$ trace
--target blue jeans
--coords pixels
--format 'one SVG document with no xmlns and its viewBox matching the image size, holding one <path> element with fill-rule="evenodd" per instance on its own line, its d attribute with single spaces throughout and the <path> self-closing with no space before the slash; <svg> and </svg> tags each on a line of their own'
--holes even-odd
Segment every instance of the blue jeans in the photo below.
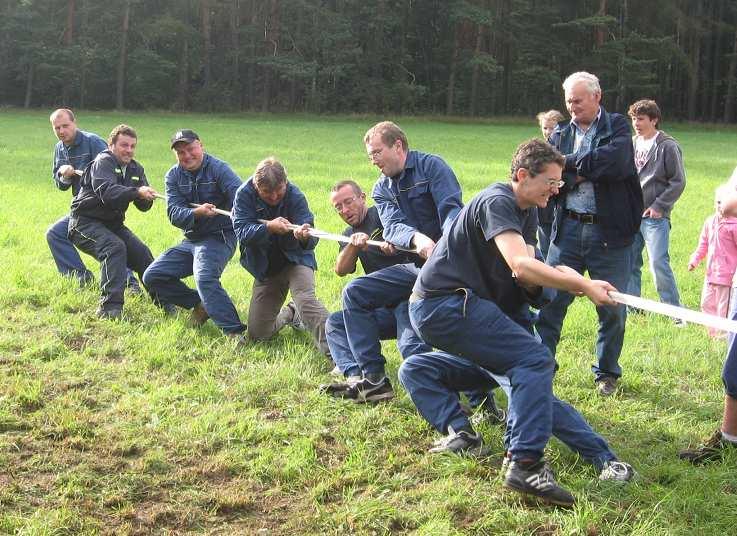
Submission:
<svg viewBox="0 0 737 536">
<path fill-rule="evenodd" d="M 68 237 L 69 214 L 61 218 L 48 228 L 46 234 L 47 242 L 53 258 L 60 274 L 77 278 L 82 283 L 86 283 L 92 281 L 94 277 L 92 272 L 86 268 L 76 248 Z M 132 271 L 128 268 L 128 287 L 138 287 L 138 283 Z"/>
<path fill-rule="evenodd" d="M 406 301 L 393 308 L 382 307 L 371 311 L 373 322 L 378 329 L 379 339 L 384 340 L 397 339 L 397 346 L 403 359 L 418 353 L 427 352 L 433 350 L 414 331 L 410 323 L 408 313 L 408 305 Z M 356 361 L 350 349 L 342 310 L 331 314 L 326 323 L 326 336 L 332 359 L 345 377 L 362 375 L 361 367 Z"/>
<path fill-rule="evenodd" d="M 418 300 L 411 303 L 409 309 L 411 321 L 416 330 L 426 342 L 444 351 L 465 359 L 494 374 L 507 377 L 511 386 L 511 394 L 509 398 L 508 439 L 509 450 L 514 460 L 540 458 L 552 432 L 553 398 L 552 389 L 555 361 L 548 349 L 531 334 L 499 309 L 494 302 L 482 299 L 466 288 L 465 293 L 461 293 Z"/>
<path fill-rule="evenodd" d="M 236 240 L 234 235 L 226 233 L 225 235 L 215 235 L 199 240 L 186 239 L 178 245 L 169 249 L 162 254 L 148 267 L 143 277 L 144 283 L 158 302 L 173 304 L 184 308 L 191 309 L 201 302 L 214 323 L 226 333 L 239 333 L 245 329 L 231 300 L 219 281 L 222 273 L 235 250 Z M 181 279 L 194 274 L 196 291 L 184 284 Z"/>
<path fill-rule="evenodd" d="M 549 266 L 566 265 L 582 274 L 587 270 L 591 278 L 607 281 L 619 290 L 626 289 L 632 267 L 632 246 L 614 248 L 605 246 L 599 224 L 587 224 L 564 218 L 558 230 L 556 242 L 551 243 L 546 262 Z M 597 307 L 599 326 L 596 347 L 597 363 L 591 367 L 597 381 L 605 376 L 620 377 L 622 373 L 618 361 L 623 346 L 626 318 L 626 307 L 622 305 Z M 543 342 L 554 355 L 560 338 L 561 329 L 569 306 L 575 297 L 566 291 L 559 291 L 551 303 L 541 310 L 536 328 Z"/>
<path fill-rule="evenodd" d="M 633 255 L 633 266 L 627 292 L 632 295 L 641 296 L 641 271 L 643 264 L 643 248 L 647 246 L 650 267 L 661 302 L 677 306 L 681 305 L 675 277 L 670 266 L 669 247 L 669 237 L 671 225 L 669 218 L 643 218 L 641 223 L 640 230 L 635 236 L 632 247 Z"/>
<path fill-rule="evenodd" d="M 384 372 L 385 359 L 381 352 L 381 333 L 374 314 L 378 308 L 393 308 L 409 298 L 419 271 L 415 264 L 401 264 L 388 267 L 355 279 L 348 283 L 343 290 L 343 317 L 344 327 L 349 347 L 354 359 L 364 374 Z M 411 326 L 397 326 L 398 331 Z"/>
<path fill-rule="evenodd" d="M 413 402 L 422 416 L 441 433 L 446 434 L 450 425 L 455 430 L 472 427 L 468 418 L 462 411 L 457 393 L 460 390 L 488 390 L 493 385 L 500 384 L 510 398 L 510 387 L 505 377 L 497 376 L 493 377 L 488 371 L 467 360 L 442 352 L 429 352 L 411 356 L 404 361 L 399 370 L 400 381 L 409 394 Z M 552 434 L 600 471 L 606 462 L 617 458 L 606 441 L 595 432 L 579 412 L 569 404 L 553 396 L 552 405 Z"/>
</svg>

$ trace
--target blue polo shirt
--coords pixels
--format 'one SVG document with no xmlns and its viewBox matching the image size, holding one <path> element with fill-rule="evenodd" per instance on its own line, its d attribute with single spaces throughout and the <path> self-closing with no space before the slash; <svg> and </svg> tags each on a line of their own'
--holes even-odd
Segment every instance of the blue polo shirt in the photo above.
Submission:
<svg viewBox="0 0 737 536">
<path fill-rule="evenodd" d="M 418 231 L 437 242 L 463 207 L 461 186 L 451 168 L 438 156 L 413 150 L 408 152 L 404 169 L 395 177 L 380 176 L 375 185 L 372 193 L 384 230 L 384 239 L 393 244 L 409 249 L 414 233 Z"/>
<path fill-rule="evenodd" d="M 107 149 L 107 144 L 101 137 L 96 134 L 84 131 L 78 129 L 73 143 L 69 146 L 65 146 L 62 141 L 58 141 L 55 146 L 52 168 L 52 177 L 57 187 L 61 190 L 68 190 L 71 185 L 73 195 L 77 194 L 79 190 L 79 176 L 70 177 L 71 183 L 62 182 L 58 172 L 59 168 L 64 165 L 71 165 L 74 169 L 83 171 L 95 158 L 99 153 Z"/>
<path fill-rule="evenodd" d="M 295 238 L 291 232 L 283 235 L 270 234 L 261 220 L 271 220 L 278 217 L 284 217 L 291 223 L 299 225 L 306 223 L 314 226 L 314 216 L 310 211 L 304 194 L 292 183 L 288 182 L 284 198 L 275 206 L 269 205 L 260 198 L 256 190 L 251 176 L 248 181 L 242 184 L 236 192 L 232 213 L 232 223 L 237 238 L 240 242 L 241 264 L 254 278 L 261 281 L 275 272 L 270 267 L 270 261 L 283 262 L 306 266 L 316 271 L 317 267 L 314 251 L 318 238 L 310 237 L 305 244 Z"/>
<path fill-rule="evenodd" d="M 169 219 L 174 226 L 181 228 L 188 239 L 201 239 L 209 235 L 224 232 L 232 232 L 233 228 L 231 219 L 223 215 L 194 219 L 194 209 L 188 205 L 194 203 L 199 204 L 210 203 L 223 210 L 231 211 L 236 193 L 242 182 L 228 164 L 206 153 L 200 168 L 193 173 L 176 164 L 165 175 L 165 183 L 167 198 L 167 212 Z"/>
</svg>

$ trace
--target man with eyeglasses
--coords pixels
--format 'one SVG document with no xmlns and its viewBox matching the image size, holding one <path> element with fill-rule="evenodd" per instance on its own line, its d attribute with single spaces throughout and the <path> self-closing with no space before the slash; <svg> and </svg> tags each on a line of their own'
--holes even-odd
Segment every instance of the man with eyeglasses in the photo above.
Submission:
<svg viewBox="0 0 737 536">
<path fill-rule="evenodd" d="M 347 179 L 339 182 L 332 188 L 330 199 L 331 203 L 340 216 L 349 226 L 344 230 L 343 235 L 351 238 L 351 243 L 340 245 L 340 250 L 335 265 L 335 273 L 341 277 L 355 272 L 359 259 L 366 275 L 382 269 L 399 264 L 411 262 L 410 255 L 397 252 L 391 244 L 384 241 L 380 248 L 368 245 L 368 240 L 383 241 L 383 228 L 376 206 L 366 206 L 366 195 L 355 181 Z M 345 390 L 348 384 L 354 384 L 361 380 L 362 369 L 351 351 L 341 310 L 331 314 L 326 323 L 326 335 L 332 358 L 336 365 L 336 369 L 347 379 L 343 382 L 321 386 L 321 391 L 333 394 L 337 390 Z M 396 339 L 400 354 L 404 357 L 430 349 L 411 329 L 397 330 L 398 324 L 402 325 L 396 314 L 406 314 L 406 302 L 403 311 L 397 307 L 380 307 L 371 312 L 378 330 L 378 336 L 380 340 Z"/>
<path fill-rule="evenodd" d="M 358 403 L 382 401 L 393 398 L 394 391 L 385 371 L 385 359 L 381 352 L 380 336 L 381 332 L 375 316 L 377 309 L 390 308 L 394 311 L 398 340 L 412 340 L 415 335 L 409 321 L 407 302 L 421 266 L 430 255 L 437 242 L 463 206 L 461 188 L 454 173 L 444 160 L 438 156 L 410 149 L 406 135 L 397 124 L 384 120 L 366 131 L 364 142 L 369 160 L 382 171 L 375 185 L 372 194 L 383 229 L 384 239 L 391 244 L 418 252 L 409 263 L 397 264 L 354 279 L 343 289 L 343 323 L 349 348 L 361 372 L 361 376 L 353 376 L 350 381 L 332 385 L 329 392 L 334 396 L 349 399 Z M 470 405 L 485 410 L 478 413 L 504 423 L 505 413 L 497 408 L 492 392 L 468 392 Z M 423 344 L 408 345 L 401 352 L 404 358 L 416 351 L 412 346 L 420 348 Z"/>
</svg>

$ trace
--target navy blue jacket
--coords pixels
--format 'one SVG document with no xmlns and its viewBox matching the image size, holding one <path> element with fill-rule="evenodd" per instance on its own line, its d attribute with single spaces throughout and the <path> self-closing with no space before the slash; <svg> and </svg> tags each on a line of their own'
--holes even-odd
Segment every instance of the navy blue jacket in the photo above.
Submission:
<svg viewBox="0 0 737 536">
<path fill-rule="evenodd" d="M 52 177 L 57 187 L 61 190 L 68 190 L 71 185 L 73 195 L 77 194 L 79 190 L 79 177 L 74 175 L 67 180 L 70 182 L 63 182 L 61 177 L 58 173 L 59 168 L 64 165 L 70 165 L 77 170 L 84 170 L 95 158 L 99 153 L 107 148 L 107 143 L 100 137 L 96 134 L 83 131 L 78 129 L 73 143 L 69 146 L 65 146 L 62 141 L 58 141 L 55 147 L 52 168 Z"/>
<path fill-rule="evenodd" d="M 573 150 L 575 137 L 573 125 L 568 121 L 559 123 L 549 141 L 564 155 L 566 160 L 563 172 L 564 185 L 555 199 L 555 219 L 550 239 L 557 244 L 557 231 L 564 216 L 566 195 L 575 184 L 577 174 L 593 182 L 598 219 L 604 238 L 604 245 L 610 247 L 621 247 L 631 245 L 635 234 L 639 229 L 642 215 L 644 209 L 642 193 L 635 165 L 629 123 L 622 114 L 608 113 L 602 106 L 601 115 L 589 151 L 581 155 L 575 154 Z"/>
<path fill-rule="evenodd" d="M 242 183 L 240 179 L 226 163 L 205 153 L 201 168 L 193 174 L 177 164 L 168 171 L 165 177 L 165 185 L 167 197 L 167 212 L 169 219 L 174 226 L 181 228 L 188 239 L 201 239 L 209 235 L 233 231 L 232 221 L 229 217 L 221 215 L 210 217 L 197 218 L 193 215 L 194 209 L 188 205 L 194 203 L 199 204 L 210 203 L 223 210 L 230 211 L 233 205 L 236 192 Z"/>
<path fill-rule="evenodd" d="M 242 184 L 236 192 L 232 213 L 232 222 L 236 237 L 240 242 L 240 264 L 259 281 L 266 277 L 268 266 L 268 255 L 271 244 L 275 242 L 289 262 L 297 265 L 301 265 L 317 270 L 314 249 L 318 242 L 318 238 L 310 237 L 304 245 L 290 233 L 282 235 L 269 234 L 264 223 L 259 223 L 258 219 L 269 220 L 279 217 L 284 217 L 291 223 L 299 225 L 306 223 L 314 226 L 314 218 L 309 209 L 305 195 L 289 181 L 284 197 L 277 206 L 272 207 L 260 198 L 255 188 L 252 176 L 248 181 Z"/>
<path fill-rule="evenodd" d="M 418 231 L 437 242 L 463 207 L 461 188 L 456 177 L 450 167 L 438 156 L 412 150 L 408 152 L 404 169 L 397 177 L 388 177 L 382 174 L 377 181 L 372 193 L 384 230 L 383 234 L 386 241 L 401 247 L 410 248 L 414 233 Z"/>
<path fill-rule="evenodd" d="M 100 153 L 85 170 L 80 182 L 80 189 L 77 195 L 72 199 L 71 212 L 73 218 L 82 217 L 99 220 L 106 225 L 113 228 L 122 226 L 125 218 L 125 214 L 131 201 L 140 211 L 148 211 L 154 202 L 138 198 L 138 188 L 142 186 L 149 186 L 143 168 L 137 161 L 133 160 L 127 166 L 124 175 L 120 164 L 110 150 L 106 149 Z"/>
</svg>

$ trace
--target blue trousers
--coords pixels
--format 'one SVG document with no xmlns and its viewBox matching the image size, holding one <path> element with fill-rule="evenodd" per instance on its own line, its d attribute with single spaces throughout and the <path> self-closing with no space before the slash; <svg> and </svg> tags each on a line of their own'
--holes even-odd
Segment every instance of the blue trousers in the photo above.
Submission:
<svg viewBox="0 0 737 536">
<path fill-rule="evenodd" d="M 143 277 L 144 284 L 150 291 L 157 301 L 191 309 L 201 302 L 214 323 L 226 333 L 238 333 L 244 331 L 245 327 L 241 322 L 235 307 L 219 281 L 222 273 L 235 251 L 236 240 L 232 232 L 210 236 L 199 240 L 186 240 L 164 252 L 148 267 Z M 190 275 L 194 276 L 196 291 L 183 283 L 181 279 Z"/>
<path fill-rule="evenodd" d="M 566 265 L 583 274 L 586 270 L 592 279 L 606 280 L 619 290 L 626 289 L 632 269 L 632 247 L 611 248 L 604 245 L 604 240 L 599 224 L 586 224 L 565 218 L 561 222 L 556 241 L 550 245 L 546 262 L 549 266 Z M 596 307 L 599 321 L 598 337 L 596 344 L 597 363 L 591 367 L 596 379 L 606 376 L 620 377 L 622 373 L 618 362 L 624 339 L 627 308 L 623 305 Z M 575 297 L 571 294 L 560 290 L 551 303 L 541 310 L 536 328 L 543 342 L 554 356 L 559 341 L 562 327 L 568 308 Z"/>
<path fill-rule="evenodd" d="M 421 299 L 410 303 L 409 310 L 412 324 L 425 341 L 437 348 L 470 361 L 496 375 L 508 377 L 511 388 L 509 400 L 508 433 L 508 446 L 514 460 L 541 458 L 552 431 L 553 399 L 552 383 L 555 367 L 555 361 L 550 351 L 529 332 L 501 311 L 494 302 L 480 298 L 467 288 L 464 293 Z"/>
<path fill-rule="evenodd" d="M 397 346 L 403 359 L 416 354 L 433 350 L 416 334 L 409 321 L 408 306 L 406 300 L 393 308 L 381 307 L 371 311 L 372 322 L 378 330 L 379 340 L 386 340 L 397 339 Z M 361 367 L 357 362 L 350 348 L 344 320 L 343 311 L 338 311 L 331 314 L 326 323 L 326 336 L 332 359 L 345 377 L 354 376 L 359 376 L 363 373 Z"/>
<path fill-rule="evenodd" d="M 408 300 L 420 269 L 413 264 L 401 264 L 388 267 L 355 279 L 348 283 L 343 290 L 343 323 L 348 345 L 354 361 L 364 373 L 383 373 L 385 366 L 385 359 L 381 352 L 381 330 L 375 315 L 376 310 L 382 308 L 393 309 L 402 302 Z M 396 327 L 398 333 L 412 326 L 408 324 Z"/>
<path fill-rule="evenodd" d="M 488 390 L 493 385 L 500 385 L 510 399 L 510 386 L 504 377 L 494 376 L 484 369 L 468 360 L 442 352 L 430 352 L 411 356 L 404 361 L 399 370 L 400 381 L 423 417 L 441 433 L 446 434 L 450 425 L 455 430 L 471 426 L 468 417 L 461 411 L 457 390 Z M 579 412 L 570 405 L 553 396 L 552 401 L 552 434 L 587 461 L 600 470 L 606 462 L 617 458 L 606 441 L 595 432 Z M 509 449 L 509 427 L 505 439 L 505 447 Z M 509 414 L 510 421 L 515 420 L 516 416 Z"/>
<path fill-rule="evenodd" d="M 671 225 L 669 218 L 643 218 L 641 223 L 640 230 L 635 236 L 632 247 L 633 255 L 633 265 L 628 287 L 627 293 L 637 296 L 641 296 L 641 272 L 643 264 L 643 248 L 647 246 L 650 268 L 653 275 L 657 291 L 661 301 L 668 304 L 680 306 L 680 299 L 674 274 L 670 266 L 669 247 L 669 237 Z"/>
<path fill-rule="evenodd" d="M 72 276 L 78 279 L 81 283 L 85 283 L 94 279 L 93 273 L 86 268 L 76 248 L 68 237 L 69 214 L 67 214 L 50 226 L 47 230 L 46 235 L 46 239 L 53 258 L 60 274 L 70 277 Z M 138 287 L 138 283 L 132 271 L 128 268 L 128 287 Z"/>
<path fill-rule="evenodd" d="M 733 399 L 737 399 L 737 336 L 733 333 L 729 333 L 728 338 L 728 347 L 726 359 L 722 371 L 722 378 L 725 389 L 725 393 Z M 737 320 L 737 288 L 733 287 L 730 302 L 729 318 L 733 320 Z"/>
</svg>

